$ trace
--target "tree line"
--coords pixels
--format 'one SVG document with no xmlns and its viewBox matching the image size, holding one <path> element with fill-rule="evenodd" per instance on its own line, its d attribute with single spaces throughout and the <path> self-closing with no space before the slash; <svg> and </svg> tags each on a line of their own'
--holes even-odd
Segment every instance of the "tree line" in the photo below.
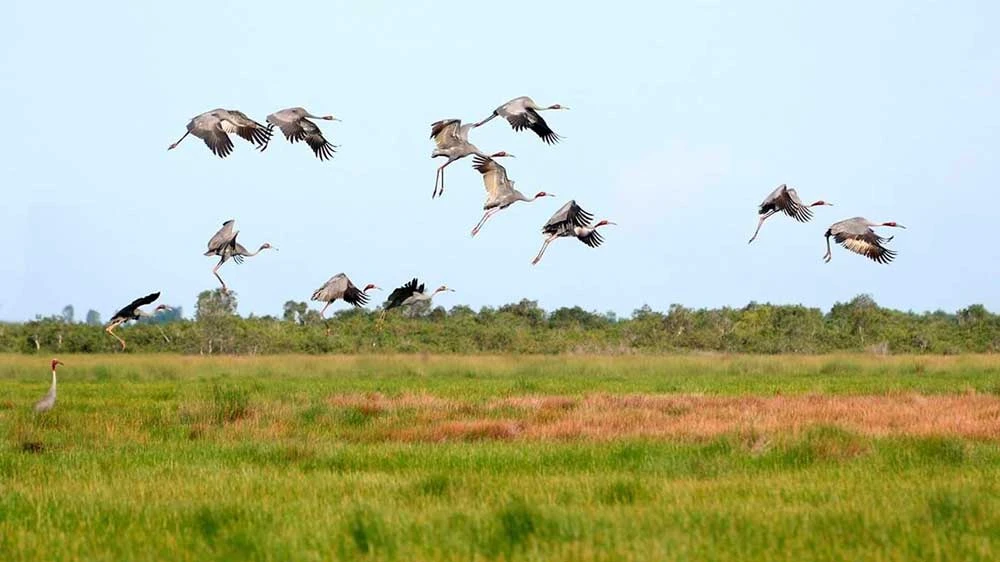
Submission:
<svg viewBox="0 0 1000 562">
<path fill-rule="evenodd" d="M 532 299 L 476 311 L 462 304 L 449 309 L 426 306 L 391 312 L 379 330 L 376 324 L 380 310 L 346 309 L 323 319 L 304 302 L 286 301 L 281 318 L 270 316 L 239 317 L 237 294 L 212 290 L 199 294 L 194 319 L 184 319 L 179 308 L 119 330 L 129 342 L 129 352 L 172 352 L 190 354 L 351 353 L 394 352 L 473 353 L 611 353 L 698 351 L 761 353 L 821 353 L 839 351 L 946 354 L 1000 352 L 1000 316 L 977 304 L 953 312 L 913 313 L 879 307 L 869 295 L 860 295 L 846 303 L 836 303 L 828 313 L 799 305 L 749 304 L 743 308 L 733 307 L 692 309 L 676 304 L 661 312 L 644 305 L 627 319 L 570 306 L 546 312 Z M 40 317 L 28 322 L 0 324 L 0 352 L 43 353 L 116 352 L 118 343 L 106 335 L 94 315 L 88 313 L 86 323 L 74 323 L 71 306 L 58 316 Z"/>
</svg>

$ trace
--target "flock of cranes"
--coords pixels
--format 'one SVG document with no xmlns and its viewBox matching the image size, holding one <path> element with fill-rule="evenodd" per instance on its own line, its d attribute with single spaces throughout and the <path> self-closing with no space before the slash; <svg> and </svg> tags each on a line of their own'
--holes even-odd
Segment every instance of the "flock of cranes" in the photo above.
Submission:
<svg viewBox="0 0 1000 562">
<path fill-rule="evenodd" d="M 443 195 L 445 167 L 472 154 L 474 169 L 481 174 L 486 193 L 483 216 L 470 233 L 474 238 L 492 216 L 518 202 L 531 202 L 555 195 L 541 191 L 529 198 L 516 189 L 506 170 L 496 159 L 515 157 L 504 151 L 486 154 L 468 140 L 470 132 L 498 116 L 506 119 L 514 131 L 532 130 L 545 144 L 554 145 L 561 140 L 538 112 L 548 110 L 566 110 L 570 108 L 556 104 L 542 107 L 529 97 L 522 95 L 502 105 L 481 121 L 465 124 L 459 119 L 445 119 L 432 123 L 430 137 L 437 145 L 430 157 L 448 159 L 437 170 L 432 199 Z M 211 152 L 222 159 L 235 149 L 229 134 L 236 134 L 262 152 L 266 149 L 276 126 L 290 143 L 304 141 L 321 161 L 332 159 L 338 146 L 330 143 L 311 119 L 340 121 L 332 115 L 318 116 L 299 106 L 276 111 L 266 117 L 266 126 L 237 110 L 217 108 L 193 117 L 187 125 L 187 132 L 167 149 L 175 149 L 189 134 L 202 139 Z M 830 237 L 846 249 L 882 264 L 893 262 L 896 252 L 884 246 L 894 237 L 884 238 L 871 229 L 877 227 L 906 228 L 894 222 L 875 223 L 860 216 L 833 223 L 825 233 L 827 250 L 823 258 L 828 263 L 831 257 Z M 599 247 L 604 240 L 598 229 L 615 223 L 605 219 L 594 223 L 594 216 L 579 206 L 575 200 L 569 200 L 542 226 L 543 244 L 531 263 L 538 264 L 551 242 L 559 238 L 574 237 L 590 247 Z M 781 212 L 803 224 L 813 218 L 812 207 L 833 205 L 822 200 L 806 205 L 794 190 L 782 183 L 758 206 L 759 222 L 748 244 L 756 240 L 764 221 Z M 265 242 L 253 253 L 237 241 L 234 219 L 229 219 L 209 240 L 204 256 L 218 256 L 219 260 L 212 270 L 224 293 L 229 289 L 218 272 L 229 259 L 238 264 L 266 249 L 278 250 Z M 381 289 L 371 283 L 360 289 L 344 273 L 338 273 L 312 293 L 311 301 L 325 302 L 320 317 L 332 303 L 340 299 L 356 308 L 369 303 L 369 291 Z M 389 293 L 379 319 L 379 326 L 389 310 L 429 301 L 439 293 L 453 290 L 443 285 L 430 293 L 416 277 Z M 161 304 L 150 313 L 140 308 L 155 303 L 161 293 L 156 292 L 134 300 L 114 314 L 105 329 L 125 350 L 126 342 L 113 330 L 124 323 L 171 308 Z M 56 368 L 63 363 L 53 358 L 51 390 L 35 405 L 36 412 L 51 410 L 56 400 Z"/>
<path fill-rule="evenodd" d="M 872 231 L 873 227 L 887 227 L 906 228 L 895 222 L 876 223 L 862 217 L 855 217 L 837 222 L 831 225 L 824 234 L 827 248 L 823 260 L 828 263 L 832 258 L 830 237 L 847 249 L 864 256 L 878 263 L 887 264 L 895 258 L 896 252 L 883 246 L 894 237 L 885 238 Z M 760 216 L 756 229 L 748 244 L 755 240 L 765 220 L 777 213 L 783 213 L 800 222 L 808 222 L 813 218 L 811 207 L 833 204 L 820 200 L 806 206 L 798 196 L 796 190 L 788 188 L 786 184 L 781 184 L 760 203 L 758 212 Z"/>
</svg>

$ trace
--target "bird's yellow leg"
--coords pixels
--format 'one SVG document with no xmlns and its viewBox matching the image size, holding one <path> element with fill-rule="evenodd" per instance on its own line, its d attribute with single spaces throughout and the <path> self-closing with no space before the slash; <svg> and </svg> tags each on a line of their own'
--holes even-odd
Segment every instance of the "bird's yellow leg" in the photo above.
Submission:
<svg viewBox="0 0 1000 562">
<path fill-rule="evenodd" d="M 119 321 L 115 321 L 106 328 L 106 332 L 112 336 L 119 341 L 122 350 L 124 351 L 126 347 L 125 341 L 113 332 L 114 328 L 122 323 Z"/>
</svg>

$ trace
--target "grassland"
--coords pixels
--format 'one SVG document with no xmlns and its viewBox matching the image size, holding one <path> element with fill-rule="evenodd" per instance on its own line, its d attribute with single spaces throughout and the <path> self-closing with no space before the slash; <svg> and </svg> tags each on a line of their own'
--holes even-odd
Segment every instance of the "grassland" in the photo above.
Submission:
<svg viewBox="0 0 1000 562">
<path fill-rule="evenodd" d="M 165 355 L 67 356 L 60 372 L 59 403 L 51 413 L 36 416 L 30 407 L 48 388 L 47 358 L 0 354 L 0 560 L 822 560 L 996 560 L 1000 551 L 1000 358 L 992 356 L 918 357 L 821 356 L 521 357 L 416 356 L 207 358 Z"/>
</svg>

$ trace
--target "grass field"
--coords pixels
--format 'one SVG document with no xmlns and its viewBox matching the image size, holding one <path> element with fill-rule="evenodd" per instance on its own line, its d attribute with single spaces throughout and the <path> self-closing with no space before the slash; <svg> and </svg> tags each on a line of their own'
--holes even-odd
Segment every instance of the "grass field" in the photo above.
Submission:
<svg viewBox="0 0 1000 562">
<path fill-rule="evenodd" d="M 59 401 L 54 411 L 37 416 L 30 409 L 50 383 L 47 358 L 0 354 L 2 449 L 0 453 L 0 560 L 637 560 L 996 560 L 1000 555 L 1000 357 L 742 356 L 506 357 L 418 356 L 208 358 L 150 355 L 61 357 Z"/>
</svg>

